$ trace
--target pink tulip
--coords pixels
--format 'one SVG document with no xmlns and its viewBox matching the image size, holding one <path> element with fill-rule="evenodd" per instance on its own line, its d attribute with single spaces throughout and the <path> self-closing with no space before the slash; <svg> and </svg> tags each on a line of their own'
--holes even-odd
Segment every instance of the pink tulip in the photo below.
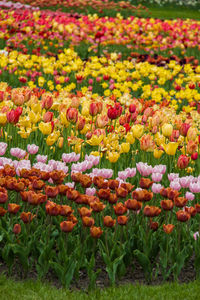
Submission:
<svg viewBox="0 0 200 300">
<path fill-rule="evenodd" d="M 185 198 L 189 200 L 189 201 L 193 201 L 195 197 L 196 196 L 192 193 L 187 191 L 185 195 Z"/>
<path fill-rule="evenodd" d="M 46 162 L 48 157 L 46 156 L 48 155 L 37 155 L 36 160 L 37 158 L 37 162 L 47 163 Z"/>
<path fill-rule="evenodd" d="M 153 167 L 152 173 L 159 173 L 164 174 L 166 171 L 166 165 L 157 165 Z"/>
<path fill-rule="evenodd" d="M 158 194 L 159 194 L 161 190 L 161 189 L 164 187 L 160 184 L 153 183 L 152 187 L 151 188 L 153 193 Z"/>
<path fill-rule="evenodd" d="M 184 188 L 188 188 L 190 184 L 191 180 L 190 176 L 184 176 L 186 177 L 181 177 L 179 181 L 183 189 Z"/>
<path fill-rule="evenodd" d="M 70 188 L 74 188 L 75 184 L 74 182 L 69 182 L 64 184 Z"/>
<path fill-rule="evenodd" d="M 91 196 L 92 196 L 96 193 L 96 189 L 94 188 L 86 188 L 86 192 L 85 190 L 86 195 Z"/>
<path fill-rule="evenodd" d="M 179 178 L 179 174 L 177 173 L 169 173 L 168 176 L 169 181 L 172 181 L 176 179 L 177 178 Z"/>
<path fill-rule="evenodd" d="M 179 180 L 175 179 L 177 180 L 174 180 L 170 182 L 170 186 L 171 188 L 177 190 L 178 192 L 181 188 L 181 184 L 180 186 Z"/>
<path fill-rule="evenodd" d="M 151 177 L 152 175 L 152 180 L 155 182 L 160 182 L 162 179 L 163 175 L 160 173 L 152 173 Z"/>
<path fill-rule="evenodd" d="M 6 144 L 8 143 L 0 142 L 0 156 L 3 156 L 5 153 L 8 145 Z"/>
<path fill-rule="evenodd" d="M 150 175 L 151 173 L 152 175 L 152 166 L 147 165 L 147 163 L 139 162 L 140 163 L 136 163 L 136 167 L 139 172 L 142 176 L 146 176 L 145 177 Z"/>
<path fill-rule="evenodd" d="M 193 235 L 193 236 L 196 242 L 196 240 L 197 240 L 199 236 L 199 232 L 195 232 Z"/>
<path fill-rule="evenodd" d="M 27 147 L 27 151 L 32 155 L 36 154 L 38 152 L 39 148 L 39 146 L 34 145 L 36 144 L 30 144 L 32 145 L 28 144 Z"/>
<path fill-rule="evenodd" d="M 13 156 L 19 158 L 17 159 L 21 159 L 25 157 L 26 153 L 26 151 L 22 149 L 18 148 L 11 148 L 10 150 L 10 154 Z"/>
<path fill-rule="evenodd" d="M 195 182 L 193 183 L 191 182 L 189 186 L 190 192 L 195 193 L 200 193 L 200 182 L 196 182 L 195 184 Z"/>
</svg>

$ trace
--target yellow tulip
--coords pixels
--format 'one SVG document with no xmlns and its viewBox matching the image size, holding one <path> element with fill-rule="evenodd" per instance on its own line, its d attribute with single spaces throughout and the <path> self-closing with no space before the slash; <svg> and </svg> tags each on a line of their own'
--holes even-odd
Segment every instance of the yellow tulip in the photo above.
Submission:
<svg viewBox="0 0 200 300">
<path fill-rule="evenodd" d="M 165 123 L 162 127 L 162 132 L 165 137 L 170 137 L 172 135 L 173 127 L 171 124 L 167 124 Z"/>
<path fill-rule="evenodd" d="M 153 154 L 156 159 L 159 159 L 161 157 L 164 152 L 164 151 L 158 149 L 154 149 L 154 150 Z"/>
<path fill-rule="evenodd" d="M 178 147 L 178 143 L 174 142 L 170 142 L 167 144 L 162 144 L 162 146 L 167 154 L 170 155 L 175 155 L 176 151 Z"/>
<path fill-rule="evenodd" d="M 60 116 L 61 124 L 65 125 L 65 127 L 68 127 L 69 125 L 69 123 L 66 117 L 66 113 L 62 112 L 61 111 Z"/>
<path fill-rule="evenodd" d="M 93 151 L 89 154 L 94 156 L 98 156 L 102 157 L 104 155 L 98 151 Z"/>
<path fill-rule="evenodd" d="M 81 151 L 81 144 L 77 144 L 74 146 L 74 150 L 76 154 L 79 154 Z"/>
<path fill-rule="evenodd" d="M 132 132 L 134 137 L 139 139 L 143 134 L 144 129 L 143 125 L 139 124 L 135 125 L 132 127 Z"/>
<path fill-rule="evenodd" d="M 133 144 L 135 141 L 135 139 L 132 133 L 130 132 L 128 132 L 126 136 L 126 142 L 130 143 L 128 144 Z"/>
<path fill-rule="evenodd" d="M 50 122 L 46 123 L 42 122 L 40 122 L 39 126 L 39 130 L 45 135 L 50 135 L 52 130 L 52 126 Z"/>
<path fill-rule="evenodd" d="M 130 150 L 130 144 L 128 143 L 122 143 L 120 146 L 120 152 L 123 153 L 128 153 Z"/>
<path fill-rule="evenodd" d="M 2 113 L 0 113 L 0 125 L 5 125 L 7 123 L 7 119 L 6 114 Z"/>
<path fill-rule="evenodd" d="M 196 137 L 197 139 L 198 129 L 197 128 L 191 127 L 190 127 L 187 132 L 187 139 L 190 140 L 195 141 Z"/>
<path fill-rule="evenodd" d="M 41 115 L 39 113 L 35 113 L 32 111 L 30 111 L 28 115 L 31 123 L 35 124 L 41 120 Z"/>
<path fill-rule="evenodd" d="M 58 139 L 59 135 L 59 132 L 54 132 L 50 134 L 49 134 L 46 140 L 46 142 L 48 146 L 52 146 Z"/>
<path fill-rule="evenodd" d="M 165 137 L 158 132 L 154 135 L 154 140 L 158 146 L 163 145 L 161 144 L 165 143 Z"/>
<path fill-rule="evenodd" d="M 108 158 L 111 163 L 113 163 L 117 162 L 118 158 L 119 160 L 120 154 L 117 152 L 109 152 L 108 154 Z"/>
<path fill-rule="evenodd" d="M 86 142 L 92 146 L 98 146 L 101 142 L 103 139 L 103 135 L 100 135 L 99 137 L 96 135 L 92 135 L 91 139 Z"/>
<path fill-rule="evenodd" d="M 61 136 L 58 140 L 58 147 L 61 148 L 63 147 L 64 138 L 62 137 Z"/>
</svg>

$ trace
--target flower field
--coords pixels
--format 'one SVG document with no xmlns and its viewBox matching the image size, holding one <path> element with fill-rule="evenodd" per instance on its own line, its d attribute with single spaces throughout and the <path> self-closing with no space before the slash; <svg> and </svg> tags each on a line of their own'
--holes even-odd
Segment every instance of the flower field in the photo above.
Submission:
<svg viewBox="0 0 200 300">
<path fill-rule="evenodd" d="M 10 274 L 17 268 L 23 278 L 34 270 L 40 280 L 53 273 L 64 287 L 70 287 L 85 272 L 90 288 L 95 288 L 100 273 L 104 272 L 112 285 L 140 264 L 146 282 L 151 282 L 159 278 L 164 281 L 171 279 L 178 280 L 182 269 L 191 262 L 197 279 L 200 277 L 200 241 L 199 237 L 200 223 L 200 76 L 200 21 L 189 19 L 164 20 L 134 16 L 124 17 L 119 13 L 124 9 L 137 12 L 149 10 L 140 4 L 134 5 L 128 2 L 90 1 L 92 5 L 100 10 L 113 9 L 116 13 L 115 17 L 61 11 L 59 7 L 76 7 L 78 1 L 29 1 L 11 2 L 1 1 L 0 20 L 0 226 L 0 258 Z M 88 5 L 88 1 L 80 1 L 83 11 Z M 54 6 L 59 9 L 50 10 Z"/>
</svg>

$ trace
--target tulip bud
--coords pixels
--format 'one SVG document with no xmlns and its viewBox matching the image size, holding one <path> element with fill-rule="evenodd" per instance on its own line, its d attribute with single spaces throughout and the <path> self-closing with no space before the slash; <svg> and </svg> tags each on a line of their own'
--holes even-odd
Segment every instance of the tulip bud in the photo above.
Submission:
<svg viewBox="0 0 200 300">
<path fill-rule="evenodd" d="M 182 123 L 181 128 L 180 126 L 180 131 L 181 135 L 185 136 L 186 138 L 187 134 L 187 133 L 190 127 L 190 124 L 186 123 Z"/>
<path fill-rule="evenodd" d="M 132 103 L 131 103 L 129 107 L 129 112 L 131 113 L 135 113 L 136 109 L 136 105 Z"/>
<path fill-rule="evenodd" d="M 53 112 L 47 111 L 43 116 L 43 120 L 45 123 L 50 122 L 52 121 L 53 117 Z"/>
<path fill-rule="evenodd" d="M 16 235 L 20 234 L 21 230 L 21 225 L 19 224 L 15 224 L 13 228 L 13 233 Z"/>
<path fill-rule="evenodd" d="M 92 102 L 91 104 L 90 102 L 89 111 L 90 115 L 92 116 L 96 116 L 98 113 L 98 106 L 96 102 Z"/>
<path fill-rule="evenodd" d="M 198 156 L 198 153 L 196 152 L 194 153 L 192 153 L 191 158 L 193 160 L 197 160 Z"/>
<path fill-rule="evenodd" d="M 170 124 L 164 124 L 162 127 L 162 132 L 165 137 L 170 137 L 172 134 L 173 130 L 173 126 Z"/>
<path fill-rule="evenodd" d="M 68 108 L 67 112 L 66 113 L 67 120 L 73 123 L 76 123 L 78 119 L 78 112 L 76 108 L 70 108 L 72 107 Z"/>
</svg>

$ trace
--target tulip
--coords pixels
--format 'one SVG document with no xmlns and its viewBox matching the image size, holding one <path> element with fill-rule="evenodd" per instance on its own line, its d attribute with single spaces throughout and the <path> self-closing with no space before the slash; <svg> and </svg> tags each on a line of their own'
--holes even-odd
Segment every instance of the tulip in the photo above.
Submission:
<svg viewBox="0 0 200 300">
<path fill-rule="evenodd" d="M 190 124 L 186 123 L 182 123 L 180 130 L 181 136 L 182 134 L 185 138 L 187 135 L 187 133 L 190 127 Z"/>
<path fill-rule="evenodd" d="M 60 215 L 63 216 L 67 216 L 71 215 L 73 211 L 71 207 L 67 205 L 60 205 Z"/>
<path fill-rule="evenodd" d="M 7 212 L 7 210 L 6 210 L 2 207 L 0 207 L 0 217 L 3 217 Z"/>
<path fill-rule="evenodd" d="M 77 223 L 73 223 L 72 221 L 64 221 L 60 223 L 60 225 L 61 231 L 68 233 L 72 231 L 76 224 Z"/>
<path fill-rule="evenodd" d="M 162 134 L 166 137 L 170 137 L 172 134 L 173 130 L 173 126 L 170 124 L 164 124 L 162 127 Z"/>
<path fill-rule="evenodd" d="M 27 151 L 32 155 L 36 154 L 38 152 L 39 148 L 39 146 L 34 145 L 36 144 L 30 144 L 32 145 L 28 144 L 27 147 Z"/>
<path fill-rule="evenodd" d="M 128 220 L 128 217 L 126 216 L 121 216 L 123 215 L 119 216 L 118 215 L 117 220 L 118 224 L 122 226 L 127 224 Z"/>
<path fill-rule="evenodd" d="M 19 212 L 20 206 L 20 205 L 13 203 L 9 203 L 8 206 L 8 212 L 12 214 L 17 214 L 18 210 Z"/>
<path fill-rule="evenodd" d="M 80 207 L 82 208 L 78 208 L 78 210 L 80 214 L 81 217 L 86 217 L 84 216 L 90 217 L 92 213 L 92 209 L 89 209 L 85 207 Z"/>
<path fill-rule="evenodd" d="M 136 105 L 132 103 L 129 105 L 129 112 L 131 113 L 135 113 L 136 109 Z"/>
<path fill-rule="evenodd" d="M 182 208 L 183 207 L 187 204 L 188 200 L 187 198 L 182 197 L 178 197 L 174 199 L 174 203 L 176 207 Z"/>
<path fill-rule="evenodd" d="M 108 160 L 112 163 L 116 163 L 118 160 L 120 156 L 121 155 L 117 152 L 109 152 L 108 155 Z"/>
<path fill-rule="evenodd" d="M 138 124 L 133 126 L 132 127 L 132 132 L 134 137 L 139 139 L 143 134 L 144 129 L 143 125 Z"/>
<path fill-rule="evenodd" d="M 188 212 L 181 210 L 180 210 L 176 212 L 177 220 L 181 222 L 185 222 L 189 220 L 190 218 L 190 214 Z"/>
<path fill-rule="evenodd" d="M 100 236 L 101 236 L 103 232 L 101 228 L 99 227 L 94 226 L 90 228 L 90 233 L 93 238 L 100 238 Z"/>
<path fill-rule="evenodd" d="M 183 169 L 185 169 L 189 164 L 190 158 L 185 155 L 180 155 L 178 159 L 177 164 L 178 168 Z"/>
<path fill-rule="evenodd" d="M 165 151 L 168 155 L 175 155 L 176 151 L 178 147 L 178 143 L 174 142 L 169 142 L 168 144 L 164 144 L 162 145 Z"/>
<path fill-rule="evenodd" d="M 115 205 L 117 206 L 113 206 L 114 210 L 116 215 L 122 215 L 126 213 L 127 212 L 127 208 L 124 206 L 122 202 L 120 202 Z"/>
<path fill-rule="evenodd" d="M 164 152 L 165 151 L 160 150 L 156 148 L 156 150 L 155 148 L 153 154 L 156 159 L 159 159 L 162 155 Z"/>
<path fill-rule="evenodd" d="M 158 222 L 154 222 L 150 221 L 150 229 L 153 229 L 151 230 L 156 231 L 158 228 L 159 227 Z"/>
<path fill-rule="evenodd" d="M 13 233 L 16 235 L 20 234 L 21 230 L 21 225 L 19 224 L 15 224 L 13 228 Z"/>
<path fill-rule="evenodd" d="M 172 200 L 162 200 L 161 203 L 161 208 L 164 210 L 168 211 L 172 210 L 174 205 Z"/>
<path fill-rule="evenodd" d="M 190 201 L 193 201 L 195 197 L 196 196 L 192 193 L 187 191 L 185 195 L 185 198 Z"/>
<path fill-rule="evenodd" d="M 34 217 L 31 212 L 27 212 L 26 214 L 26 212 L 22 212 L 20 216 L 21 220 L 26 224 L 30 223 Z"/>
<path fill-rule="evenodd" d="M 52 131 L 52 126 L 51 122 L 45 123 L 44 122 L 40 122 L 39 127 L 38 125 L 39 130 L 43 133 L 42 134 L 46 135 L 50 135 Z"/>
<path fill-rule="evenodd" d="M 175 226 L 172 224 L 166 224 L 168 225 L 163 224 L 163 231 L 164 229 L 165 233 L 170 234 L 173 230 Z"/>
<path fill-rule="evenodd" d="M 150 134 L 146 134 L 142 136 L 140 140 L 140 146 L 141 150 L 149 152 L 153 152 L 154 150 L 155 142 L 154 144 L 153 138 Z"/>
<path fill-rule="evenodd" d="M 94 212 L 99 212 L 103 211 L 106 206 L 101 202 L 99 201 L 95 201 L 91 203 L 90 206 Z"/>
<path fill-rule="evenodd" d="M 76 108 L 70 108 L 72 107 L 68 108 L 67 113 L 66 111 L 66 116 L 68 121 L 74 123 L 76 123 L 78 119 L 78 112 Z"/>
<path fill-rule="evenodd" d="M 98 104 L 96 102 L 92 102 L 91 104 L 90 102 L 89 111 L 89 112 L 92 117 L 97 115 L 98 113 Z"/>
<path fill-rule="evenodd" d="M 198 153 L 196 152 L 194 153 L 192 153 L 191 158 L 193 160 L 197 160 L 198 158 Z"/>
<path fill-rule="evenodd" d="M 94 224 L 94 219 L 92 217 L 84 216 L 83 218 L 82 216 L 82 221 L 84 226 L 87 227 L 92 227 Z"/>
<path fill-rule="evenodd" d="M 125 201 L 125 205 L 127 209 L 137 211 L 141 209 L 142 207 L 142 203 L 134 199 L 127 199 L 129 200 Z"/>
<path fill-rule="evenodd" d="M 158 216 L 161 212 L 161 209 L 155 206 L 151 206 L 147 205 L 144 207 L 144 211 L 143 212 L 145 216 L 150 217 L 154 217 Z"/>
<path fill-rule="evenodd" d="M 109 227 L 113 227 L 115 225 L 116 221 L 117 220 L 112 219 L 112 217 L 110 216 L 107 216 L 103 217 L 103 220 L 104 226 Z"/>
</svg>

